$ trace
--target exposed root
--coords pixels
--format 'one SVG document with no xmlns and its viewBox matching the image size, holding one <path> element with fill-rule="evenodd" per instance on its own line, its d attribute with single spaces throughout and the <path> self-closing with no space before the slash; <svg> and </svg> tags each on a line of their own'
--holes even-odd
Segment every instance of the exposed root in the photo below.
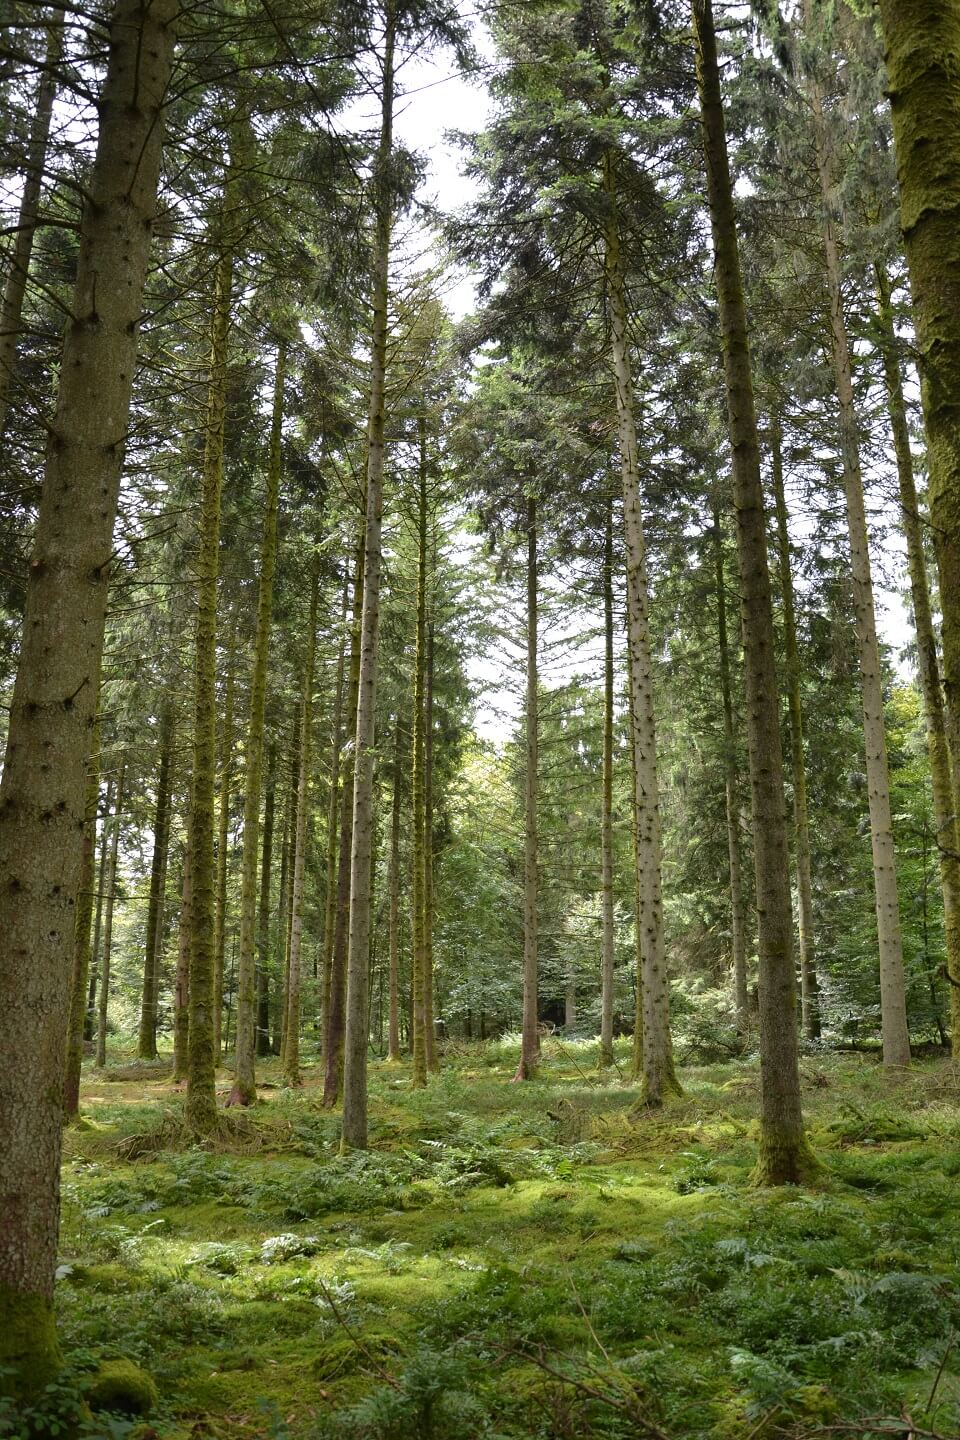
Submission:
<svg viewBox="0 0 960 1440">
<path fill-rule="evenodd" d="M 249 1115 L 235 1111 L 219 1111 L 215 1128 L 211 1134 L 198 1134 L 181 1115 L 168 1115 L 151 1130 L 125 1137 L 114 1148 L 120 1160 L 134 1161 L 147 1155 L 199 1145 L 204 1149 L 229 1151 L 241 1153 L 255 1153 L 263 1148 L 266 1138 L 263 1130 Z"/>
</svg>

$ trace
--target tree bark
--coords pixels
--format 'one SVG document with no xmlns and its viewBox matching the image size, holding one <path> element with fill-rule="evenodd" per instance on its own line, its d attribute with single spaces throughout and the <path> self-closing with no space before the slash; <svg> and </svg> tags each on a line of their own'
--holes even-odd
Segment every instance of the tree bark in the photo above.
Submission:
<svg viewBox="0 0 960 1440">
<path fill-rule="evenodd" d="M 771 420 L 772 486 L 775 506 L 788 704 L 789 708 L 798 907 L 799 952 L 801 984 L 801 1024 L 804 1035 L 811 1040 L 819 1039 L 821 1032 L 819 986 L 816 968 L 816 946 L 812 883 L 811 848 L 807 794 L 802 697 L 802 676 L 797 634 L 793 584 L 790 561 L 790 544 L 782 458 L 782 440 L 779 417 Z"/>
<path fill-rule="evenodd" d="M 353 825 L 354 752 L 351 746 L 344 758 L 342 784 L 335 926 L 331 970 L 331 994 L 329 1011 L 326 1018 L 324 1047 L 325 1067 L 323 1105 L 333 1107 L 340 1098 L 342 1083 L 344 1035 L 345 1030 L 350 897 L 350 878 Z M 355 574 L 347 710 L 348 723 L 355 729 L 360 675 L 360 631 L 362 612 L 362 555 L 358 552 Z"/>
<path fill-rule="evenodd" d="M 245 754 L 245 779 L 235 1058 L 235 1077 L 228 1104 L 250 1105 L 256 1100 L 255 1060 L 257 1052 L 256 1021 L 256 933 L 259 826 L 265 734 L 266 696 L 277 545 L 279 498 L 282 469 L 282 430 L 287 341 L 280 340 L 275 363 L 273 405 L 260 558 L 257 614 Z"/>
<path fill-rule="evenodd" d="M 388 290 L 392 208 L 389 174 L 393 146 L 394 54 L 397 15 L 394 0 L 385 0 L 386 27 L 383 65 L 381 129 L 376 162 L 376 226 L 372 304 L 371 381 L 367 445 L 366 509 L 359 687 L 356 722 L 353 825 L 350 871 L 350 908 L 341 1147 L 345 1150 L 367 1148 L 367 1077 L 369 954 L 370 949 L 376 706 L 385 434 L 385 393 Z"/>
<path fill-rule="evenodd" d="M 84 820 L 84 843 L 81 882 L 76 901 L 74 950 L 70 1007 L 63 1092 L 65 1120 L 74 1119 L 78 1113 L 83 1047 L 83 1025 L 91 950 L 91 924 L 93 912 L 93 894 L 96 872 L 96 830 L 100 788 L 101 728 L 99 716 L 95 724 L 93 746 L 89 764 L 88 786 Z"/>
<path fill-rule="evenodd" d="M 419 458 L 417 513 L 418 557 L 414 670 L 412 772 L 413 843 L 412 888 L 412 979 L 413 999 L 412 1084 L 414 1088 L 425 1086 L 427 1077 L 426 999 L 426 814 L 424 772 L 425 762 L 426 607 L 427 603 L 427 465 L 425 416 L 421 415 L 418 420 Z"/>
<path fill-rule="evenodd" d="M 906 541 L 912 605 L 918 652 L 918 668 L 924 707 L 944 911 L 946 970 L 954 983 L 948 984 L 951 1022 L 951 1043 L 954 1056 L 960 1055 L 960 851 L 956 798 L 951 767 L 937 647 L 931 609 L 919 505 L 916 489 L 898 345 L 894 326 L 889 279 L 880 265 L 875 266 L 878 296 L 878 330 L 897 465 L 902 526 Z"/>
<path fill-rule="evenodd" d="M 276 747 L 272 743 L 268 749 L 266 784 L 257 926 L 257 976 L 256 1055 L 261 1058 L 270 1055 L 270 1016 L 269 993 L 270 955 L 270 907 L 273 841 L 275 818 L 276 764 Z"/>
<path fill-rule="evenodd" d="M 95 888 L 95 909 L 89 979 L 85 1007 L 82 1037 L 85 1044 L 94 1041 L 94 1033 L 99 975 L 99 964 L 109 852 L 110 827 L 109 818 L 113 803 L 114 783 L 112 774 L 108 779 L 105 799 L 103 821 L 100 828 L 100 845 Z"/>
<path fill-rule="evenodd" d="M 188 843 L 184 848 L 181 884 L 181 905 L 178 940 L 178 950 L 174 996 L 174 1032 L 173 1081 L 176 1085 L 186 1081 L 188 1072 L 189 1034 L 189 1015 L 191 911 L 192 899 L 190 851 Z"/>
<path fill-rule="evenodd" d="M 214 853 L 214 804 L 216 769 L 216 643 L 221 499 L 223 486 L 227 367 L 234 261 L 232 230 L 235 217 L 235 173 L 231 162 L 227 168 L 216 237 L 218 254 L 213 301 L 202 484 L 198 573 L 198 602 L 192 792 L 189 833 L 191 887 L 188 1069 L 185 1114 L 190 1129 L 198 1135 L 210 1135 L 217 1126 L 215 1025 L 216 913 L 216 871 Z"/>
<path fill-rule="evenodd" d="M 901 224 L 912 289 L 929 472 L 928 501 L 940 582 L 945 713 L 955 787 L 960 779 L 960 406 L 960 67 L 960 0 L 879 0 L 885 47 L 901 203 Z"/>
<path fill-rule="evenodd" d="M 713 529 L 717 622 L 724 731 L 725 802 L 728 855 L 731 921 L 731 944 L 737 1031 L 742 1037 L 749 1031 L 749 1010 L 747 976 L 747 943 L 740 828 L 741 794 L 732 695 L 730 650 L 729 646 L 723 552 L 723 531 L 719 506 L 714 506 Z"/>
<path fill-rule="evenodd" d="M 323 1033 L 326 1037 L 328 1016 L 331 1007 L 333 958 L 337 909 L 339 816 L 341 799 L 341 754 L 343 747 L 343 726 L 348 607 L 349 603 L 349 580 L 344 578 L 333 713 L 331 731 L 331 761 L 327 821 L 326 865 L 326 883 L 322 956 L 322 1007 L 321 1012 Z"/>
<path fill-rule="evenodd" d="M 27 144 L 25 175 L 17 226 L 9 258 L 9 267 L 0 304 L 0 437 L 4 432 L 8 410 L 10 387 L 14 372 L 34 239 L 39 221 L 39 204 L 45 169 L 51 119 L 57 88 L 56 72 L 62 56 L 64 37 L 64 9 L 53 7 L 46 22 L 47 38 L 43 68 L 40 73 L 34 115 Z"/>
<path fill-rule="evenodd" d="M 604 628 L 604 697 L 601 820 L 601 886 L 602 908 L 601 973 L 601 1025 L 599 1063 L 602 1069 L 613 1065 L 614 975 L 614 938 L 613 814 L 614 684 L 613 539 L 613 497 L 608 500 L 604 539 L 603 576 Z"/>
<path fill-rule="evenodd" d="M 860 662 L 866 767 L 879 952 L 881 1016 L 884 1064 L 892 1068 L 910 1064 L 910 1047 L 897 880 L 885 730 L 881 663 L 877 633 L 851 361 L 843 303 L 841 259 L 834 217 L 836 200 L 819 84 L 815 77 L 807 76 L 806 86 L 813 113 L 817 170 L 822 194 L 822 231 L 829 305 L 830 350 L 839 409 L 839 430 L 850 547 L 855 623 Z"/>
<path fill-rule="evenodd" d="M 298 702 L 294 721 L 290 754 L 290 780 L 287 804 L 287 845 L 286 866 L 287 884 L 283 892 L 283 907 L 280 920 L 281 932 L 281 973 L 279 1031 L 280 1035 L 279 1052 L 282 1071 L 286 1062 L 287 1025 L 289 1002 L 289 984 L 290 954 L 293 912 L 293 880 L 296 852 L 296 842 L 298 821 L 299 765 L 301 735 L 302 705 Z"/>
<path fill-rule="evenodd" d="M 395 719 L 394 763 L 388 886 L 389 892 L 389 970 L 388 993 L 388 1060 L 395 1063 L 400 1061 L 399 1010 L 399 939 L 400 917 L 400 833 L 402 780 L 402 728 L 399 715 Z"/>
<path fill-rule="evenodd" d="M 118 0 L 111 16 L 106 72 L 99 100 L 99 135 L 82 218 L 75 288 L 59 371 L 59 393 L 52 425 L 28 579 L 23 630 L 0 793 L 0 933 L 5 937 L 0 980 L 0 1298 L 5 1318 L 0 1340 L 1 1389 L 18 1395 L 40 1392 L 60 1367 L 52 1303 L 58 1231 L 63 1062 L 69 1003 L 69 968 L 81 867 L 87 765 L 96 705 L 116 509 L 160 163 L 163 105 L 169 83 L 178 5 L 172 0 Z"/>
<path fill-rule="evenodd" d="M 605 272 L 623 490 L 628 634 L 631 663 L 631 720 L 634 736 L 635 840 L 640 906 L 639 924 L 642 960 L 643 1048 L 642 1100 L 646 1105 L 659 1106 L 667 1096 L 681 1091 L 674 1069 L 669 1012 L 669 979 L 667 971 L 661 883 L 662 856 L 652 658 L 649 628 L 649 590 L 639 482 L 639 468 L 624 277 L 618 212 L 615 156 L 608 150 L 603 173 L 607 204 L 605 239 Z"/>
<path fill-rule="evenodd" d="M 440 1063 L 435 1024 L 433 935 L 434 929 L 434 863 L 433 846 L 434 824 L 434 736 L 433 732 L 435 625 L 433 618 L 428 618 L 427 631 L 425 714 L 425 752 L 424 767 L 425 801 L 424 899 L 425 915 L 424 950 L 424 997 L 427 1068 L 432 1074 L 439 1071 Z"/>
<path fill-rule="evenodd" d="M 539 846 L 538 828 L 539 716 L 538 649 L 538 523 L 536 499 L 531 495 L 527 499 L 527 650 L 526 673 L 524 794 L 524 900 L 523 923 L 523 998 L 520 1060 L 514 1079 L 520 1081 L 533 1079 L 540 1059 L 538 996 L 539 973 L 538 940 Z"/>
<path fill-rule="evenodd" d="M 761 1136 L 756 1181 L 767 1184 L 802 1183 L 817 1166 L 804 1133 L 800 1090 L 788 842 L 775 655 L 775 639 L 752 372 L 711 0 L 692 0 L 697 73 L 727 397 L 741 588 L 741 608 L 759 934 L 760 996 Z"/>
<path fill-rule="evenodd" d="M 301 708 L 299 766 L 292 888 L 291 919 L 283 1076 L 286 1086 L 297 1087 L 303 1084 L 299 1068 L 299 1040 L 301 1005 L 301 960 L 305 871 L 309 828 L 313 697 L 320 570 L 318 560 L 314 566 L 311 592 Z"/>
<path fill-rule="evenodd" d="M 113 919 L 116 893 L 120 822 L 125 797 L 124 790 L 126 763 L 126 753 L 122 752 L 116 786 L 116 797 L 112 823 L 108 867 L 105 883 L 106 894 L 102 954 L 100 969 L 95 1067 L 102 1069 L 106 1067 L 106 1041 L 112 949 Z"/>
<path fill-rule="evenodd" d="M 159 951 L 162 932 L 163 892 L 170 825 L 171 781 L 174 741 L 174 718 L 172 706 L 166 704 L 161 714 L 159 736 L 160 755 L 153 828 L 154 840 L 151 868 L 151 879 L 146 926 L 138 1049 L 138 1058 L 154 1060 L 157 1056 L 156 1034 L 157 1020 Z"/>
<path fill-rule="evenodd" d="M 223 725 L 220 739 L 219 784 L 217 819 L 214 951 L 214 982 L 213 1017 L 215 1065 L 219 1064 L 222 1051 L 222 1027 L 224 996 L 224 973 L 231 802 L 232 796 L 236 667 L 236 621 L 235 617 L 230 630 L 225 659 L 226 680 L 225 684 Z"/>
</svg>

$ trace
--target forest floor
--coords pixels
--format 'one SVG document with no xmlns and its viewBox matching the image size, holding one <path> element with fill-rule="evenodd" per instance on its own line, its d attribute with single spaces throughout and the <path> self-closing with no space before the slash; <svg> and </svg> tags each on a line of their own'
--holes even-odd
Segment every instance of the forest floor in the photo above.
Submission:
<svg viewBox="0 0 960 1440">
<path fill-rule="evenodd" d="M 338 1116 L 320 1108 L 318 1067 L 297 1093 L 280 1089 L 271 1062 L 261 1066 L 262 1099 L 248 1133 L 228 1145 L 184 1148 L 175 1139 L 181 1101 L 160 1071 L 134 1067 L 84 1077 L 82 1122 L 67 1132 L 58 1299 L 63 1344 L 81 1366 L 124 1355 L 150 1371 L 161 1402 L 138 1436 L 382 1440 L 622 1436 L 748 1440 L 821 1434 L 960 1435 L 960 1066 L 927 1060 L 894 1084 L 869 1057 L 808 1056 L 803 1063 L 805 1113 L 824 1170 L 817 1188 L 760 1191 L 749 1184 L 756 1153 L 757 1069 L 750 1061 L 683 1069 L 684 1097 L 659 1114 L 636 1112 L 637 1091 L 615 1072 L 600 1080 L 594 1045 L 549 1040 L 537 1082 L 510 1085 L 517 1049 L 509 1043 L 454 1047 L 426 1091 L 412 1091 L 408 1068 L 377 1063 L 371 1072 L 371 1152 L 337 1157 Z M 166 1147 L 133 1159 L 141 1136 Z M 111 1437 L 132 1433 L 120 1422 L 104 1422 Z M 628 1042 L 618 1042 L 618 1063 L 626 1072 Z"/>
</svg>

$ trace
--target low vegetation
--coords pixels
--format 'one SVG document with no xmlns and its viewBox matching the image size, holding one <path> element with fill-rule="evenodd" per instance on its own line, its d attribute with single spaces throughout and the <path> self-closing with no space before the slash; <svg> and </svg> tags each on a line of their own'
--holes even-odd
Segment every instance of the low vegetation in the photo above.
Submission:
<svg viewBox="0 0 960 1440">
<path fill-rule="evenodd" d="M 684 1097 L 656 1116 L 638 1109 L 638 1087 L 598 1076 L 593 1043 L 549 1041 L 537 1081 L 511 1085 L 519 1044 L 510 1040 L 455 1048 L 429 1090 L 412 1090 L 407 1068 L 383 1063 L 372 1070 L 372 1151 L 338 1156 L 338 1116 L 321 1108 L 316 1071 L 298 1093 L 276 1087 L 268 1065 L 254 1123 L 231 1141 L 184 1148 L 177 1142 L 180 1101 L 161 1067 L 135 1066 L 84 1083 L 82 1123 L 67 1133 L 57 1294 L 60 1334 L 73 1366 L 30 1419 L 0 1420 L 0 1435 L 45 1435 L 88 1394 L 119 1407 L 79 1422 L 89 1436 L 301 1440 L 464 1440 L 468 1437 L 662 1437 L 727 1440 L 870 1433 L 955 1435 L 960 1427 L 960 1366 L 953 1339 L 960 1322 L 960 1069 L 936 1058 L 895 1083 L 867 1056 L 807 1055 L 802 1064 L 805 1110 L 823 1172 L 816 1188 L 761 1190 L 750 1185 L 756 1156 L 757 1068 L 747 1060 L 684 1069 Z M 138 1403 L 155 1384 L 159 1398 L 144 1421 Z M 125 1361 L 130 1385 L 103 1383 Z M 626 1040 L 616 1058 L 627 1069 Z"/>
</svg>

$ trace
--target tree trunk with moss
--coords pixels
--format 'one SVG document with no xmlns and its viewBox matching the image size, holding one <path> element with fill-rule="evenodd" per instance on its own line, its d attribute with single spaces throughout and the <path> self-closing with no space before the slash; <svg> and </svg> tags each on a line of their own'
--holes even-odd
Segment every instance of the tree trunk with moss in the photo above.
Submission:
<svg viewBox="0 0 960 1440">
<path fill-rule="evenodd" d="M 346 1010 L 353 810 L 354 754 L 352 745 L 344 755 L 341 802 L 335 924 L 331 971 L 331 988 L 330 1005 L 325 1021 L 324 1056 L 325 1063 L 323 1105 L 333 1107 L 341 1097 Z M 355 563 L 346 717 L 350 730 L 355 730 L 360 678 L 360 643 L 362 616 L 363 557 L 361 537 Z"/>
<path fill-rule="evenodd" d="M 960 1054 L 960 840 L 957 823 L 957 805 L 952 775 L 936 639 L 931 610 L 921 518 L 916 488 L 898 345 L 893 319 L 890 284 L 883 267 L 875 266 L 878 296 L 878 332 L 897 466 L 902 527 L 906 541 L 911 597 L 918 654 L 918 669 L 923 699 L 944 910 L 945 952 L 950 995 L 951 1039 L 954 1056 Z"/>
<path fill-rule="evenodd" d="M 299 1042 L 301 1007 L 301 962 L 305 873 L 309 830 L 312 751 L 312 723 L 317 621 L 320 573 L 317 561 L 312 579 L 301 704 L 300 737 L 297 800 L 291 903 L 291 923 L 287 991 L 283 1078 L 286 1085 L 298 1088 L 302 1083 L 299 1067 Z"/>
<path fill-rule="evenodd" d="M 293 876 L 296 845 L 299 780 L 300 731 L 302 708 L 298 702 L 294 720 L 289 758 L 290 766 L 287 806 L 286 849 L 284 865 L 287 883 L 282 889 L 280 928 L 281 982 L 278 1027 L 281 1070 L 285 1064 L 289 986 L 290 949 L 293 911 Z"/>
<path fill-rule="evenodd" d="M 218 806 L 217 815 L 215 926 L 214 933 L 214 989 L 213 1014 L 215 1063 L 219 1065 L 222 1049 L 222 1022 L 224 998 L 224 972 L 231 802 L 234 761 L 234 727 L 236 672 L 236 621 L 235 617 L 230 630 L 225 659 L 224 715 L 220 741 Z"/>
<path fill-rule="evenodd" d="M 267 755 L 265 797 L 257 924 L 256 1019 L 255 1052 L 257 1057 L 262 1058 L 270 1055 L 270 1017 L 269 994 L 270 959 L 270 910 L 276 795 L 276 747 L 271 743 Z"/>
<path fill-rule="evenodd" d="M 809 810 L 807 797 L 802 696 L 802 674 L 797 634 L 787 509 L 783 475 L 782 438 L 779 419 L 775 416 L 771 422 L 772 487 L 775 507 L 786 677 L 790 726 L 795 844 L 795 862 L 797 881 L 799 949 L 801 985 L 801 1024 L 804 1035 L 811 1040 L 819 1039 L 821 1032 L 819 989 L 816 967 L 816 948 L 813 900 Z"/>
<path fill-rule="evenodd" d="M 10 388 L 14 373 L 34 240 L 39 221 L 39 205 L 46 163 L 50 126 L 57 86 L 57 71 L 63 52 L 64 30 L 64 9 L 54 7 L 46 20 L 47 38 L 43 65 L 38 84 L 34 114 L 27 143 L 26 160 L 17 225 L 8 257 L 8 268 L 0 309 L 0 437 L 4 432 L 8 410 Z"/>
<path fill-rule="evenodd" d="M 245 778 L 236 1033 L 234 1081 L 228 1104 L 250 1105 L 256 1098 L 257 953 L 256 934 L 260 809 L 265 735 L 266 697 L 277 543 L 280 483 L 282 471 L 282 425 L 287 342 L 280 340 L 275 363 L 273 405 L 265 494 L 250 702 L 245 751 Z"/>
<path fill-rule="evenodd" d="M 614 687 L 613 530 L 613 498 L 608 501 L 605 527 L 603 567 L 604 643 L 604 702 L 601 813 L 601 886 L 602 908 L 601 965 L 601 1026 L 599 1064 L 602 1069 L 613 1065 L 614 973 L 614 947 L 613 798 Z"/>
<path fill-rule="evenodd" d="M 639 869 L 635 863 L 633 869 L 634 935 L 634 957 L 635 979 L 634 1002 L 634 1027 L 631 1060 L 631 1079 L 642 1080 L 643 1072 L 643 986 L 642 982 L 643 958 L 641 939 L 641 916 L 642 908 L 641 879 Z M 636 752 L 634 727 L 631 723 L 628 728 L 630 749 L 631 779 L 631 822 L 635 856 L 638 821 L 636 766 Z M 633 691 L 631 651 L 628 643 L 626 655 L 628 682 L 628 694 L 632 695 Z"/>
<path fill-rule="evenodd" d="M 353 832 L 350 865 L 350 904 L 341 1145 L 344 1150 L 367 1148 L 367 1083 L 368 1011 L 374 806 L 375 733 L 380 611 L 381 548 L 385 443 L 385 389 L 387 349 L 389 270 L 392 210 L 389 170 L 393 151 L 394 55 L 397 16 L 394 0 L 387 0 L 382 85 L 381 129 L 375 165 L 375 214 L 374 279 L 372 300 L 371 377 L 367 445 L 366 500 L 360 667 L 354 755 Z"/>
<path fill-rule="evenodd" d="M 533 1079 L 540 1059 L 538 995 L 539 977 L 538 939 L 539 845 L 538 834 L 539 762 L 538 599 L 538 540 L 536 499 L 532 495 L 527 498 L 526 532 L 527 536 L 526 691 L 525 713 L 524 828 L 523 987 L 520 1061 L 513 1080 L 520 1081 Z"/>
<path fill-rule="evenodd" d="M 425 807 L 424 897 L 425 917 L 424 952 L 425 957 L 424 986 L 425 1030 L 428 1070 L 432 1073 L 439 1072 L 440 1064 L 436 1032 L 434 994 L 434 951 L 433 947 L 434 915 L 433 843 L 434 829 L 434 742 L 433 729 L 435 626 L 432 617 L 428 621 L 425 687 L 425 757 L 424 761 Z M 434 546 L 434 572 L 436 567 Z"/>
<path fill-rule="evenodd" d="M 713 513 L 713 537 L 719 661 L 724 731 L 725 806 L 729 875 L 732 963 L 737 1031 L 742 1037 L 749 1031 L 749 1011 L 747 973 L 747 931 L 740 829 L 741 791 L 734 719 L 723 550 L 723 530 L 720 509 L 716 504 Z"/>
<path fill-rule="evenodd" d="M 101 963 L 100 968 L 95 1065 L 101 1070 L 106 1066 L 106 1044 L 111 972 L 113 921 L 116 896 L 120 822 L 125 797 L 124 792 L 126 764 L 126 753 L 122 752 L 120 759 L 116 785 L 116 796 L 111 826 L 111 836 L 107 871 L 104 884 L 105 892 L 105 908 Z"/>
<path fill-rule="evenodd" d="M 327 819 L 326 868 L 326 880 L 322 950 L 322 1027 L 325 1035 L 331 1002 L 333 950 L 336 922 L 337 898 L 338 821 L 340 809 L 341 787 L 341 760 L 343 745 L 343 725 L 349 583 L 344 579 L 333 711 L 331 726 L 331 756 Z"/>
<path fill-rule="evenodd" d="M 83 858 L 80 885 L 76 899 L 74 950 L 63 1091 L 65 1120 L 75 1119 L 79 1111 L 79 1097 L 83 1051 L 83 1025 L 91 951 L 91 925 L 93 913 L 96 870 L 96 832 L 100 790 L 101 726 L 98 716 L 94 729 L 93 747 L 89 763 L 88 786 L 84 817 Z"/>
<path fill-rule="evenodd" d="M 191 878 L 188 1074 L 185 1114 L 190 1129 L 199 1136 L 208 1135 L 217 1127 L 215 1022 L 216 918 L 216 871 L 214 844 L 217 733 L 216 680 L 217 588 L 219 564 L 221 498 L 223 485 L 227 363 L 233 281 L 234 253 L 230 235 L 235 218 L 235 173 L 230 165 L 225 181 L 217 233 L 219 253 L 215 272 L 202 477 L 197 599 L 195 698 L 193 741 L 193 774 L 189 826 Z"/>
<path fill-rule="evenodd" d="M 426 1085 L 427 1070 L 426 1009 L 425 1004 L 426 934 L 426 875 L 425 724 L 427 566 L 427 462 L 425 417 L 421 415 L 418 420 L 419 458 L 417 501 L 417 525 L 418 559 L 416 602 L 412 744 L 412 979 L 413 1004 L 412 1027 L 412 1085 L 416 1088 Z"/>
<path fill-rule="evenodd" d="M 633 728 L 636 807 L 635 847 L 640 890 L 640 941 L 642 958 L 643 1050 L 642 1098 L 645 1104 L 658 1107 L 668 1095 L 680 1093 L 673 1060 L 669 1010 L 669 993 L 661 887 L 662 845 L 658 777 L 646 548 L 642 517 L 632 372 L 629 348 L 626 296 L 617 195 L 616 161 L 611 151 L 605 157 L 604 180 L 607 207 L 605 235 L 605 273 L 623 491 L 628 643 L 631 654 L 631 723 Z"/>
<path fill-rule="evenodd" d="M 960 782 L 960 0 L 878 0 L 883 29 L 901 205 L 901 224 L 911 283 L 929 472 L 928 502 L 940 583 L 945 714 L 955 786 Z"/>
<path fill-rule="evenodd" d="M 52 1304 L 58 1233 L 63 1059 L 66 1037 L 75 907 L 82 862 L 82 827 L 118 496 L 161 155 L 162 113 L 171 73 L 177 6 L 172 0 L 118 0 L 111 14 L 106 70 L 98 102 L 99 134 L 82 213 L 75 285 L 59 370 L 59 387 L 28 573 L 22 638 L 0 792 L 0 929 L 4 943 L 0 972 L 0 1303 L 4 1318 L 0 1339 L 0 1393 L 36 1394 L 60 1368 Z"/>
<path fill-rule="evenodd" d="M 387 1059 L 394 1063 L 400 1061 L 399 1008 L 400 888 L 400 837 L 403 751 L 401 722 L 398 714 L 395 724 L 389 870 L 388 879 L 389 905 L 388 1036 Z"/>
<path fill-rule="evenodd" d="M 884 715 L 883 681 L 874 602 L 858 430 L 853 391 L 852 367 L 843 300 L 841 259 L 834 215 L 837 200 L 819 82 L 814 75 L 806 77 L 806 90 L 813 114 L 816 161 L 822 201 L 821 219 L 829 309 L 830 351 L 839 410 L 839 433 L 850 548 L 855 627 L 859 653 L 867 786 L 878 937 L 883 1058 L 886 1066 L 903 1067 L 911 1060 L 906 1006 L 906 993 Z"/>
<path fill-rule="evenodd" d="M 815 1171 L 816 1163 L 804 1132 L 800 1088 L 788 840 L 775 657 L 775 638 L 752 370 L 711 0 L 692 0 L 696 61 L 726 389 L 741 588 L 741 607 L 757 903 L 759 926 L 760 1004 L 761 1136 L 756 1181 L 767 1184 L 802 1183 Z"/>
<path fill-rule="evenodd" d="M 162 712 L 158 739 L 160 755 L 153 826 L 154 841 L 151 866 L 151 877 L 146 924 L 141 1006 L 137 1055 L 142 1059 L 155 1059 L 157 1055 L 156 1039 L 159 969 L 159 941 L 161 933 L 165 871 L 171 819 L 171 791 L 174 737 L 174 718 L 172 706 L 166 704 Z"/>
<path fill-rule="evenodd" d="M 186 1082 L 189 1044 L 190 929 L 191 890 L 190 871 L 190 853 L 188 843 L 184 848 L 181 882 L 181 903 L 178 936 L 178 948 L 174 990 L 174 1023 L 173 1084 L 181 1084 Z"/>
</svg>

